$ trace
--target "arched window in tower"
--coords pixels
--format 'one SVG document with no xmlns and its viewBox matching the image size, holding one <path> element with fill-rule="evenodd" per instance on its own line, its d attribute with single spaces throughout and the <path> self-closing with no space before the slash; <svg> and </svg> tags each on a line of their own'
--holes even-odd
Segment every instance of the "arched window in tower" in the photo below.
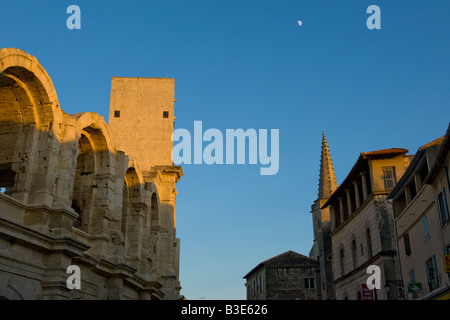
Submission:
<svg viewBox="0 0 450 320">
<path fill-rule="evenodd" d="M 357 267 L 357 250 L 356 241 L 354 238 L 352 241 L 352 254 L 353 268 L 356 269 Z"/>
<path fill-rule="evenodd" d="M 372 250 L 372 246 L 371 233 L 369 228 L 368 227 L 366 231 L 366 235 L 367 247 L 368 259 L 372 258 L 373 254 Z"/>
<path fill-rule="evenodd" d="M 345 265 L 344 254 L 344 250 L 343 247 L 340 251 L 340 262 L 341 276 L 344 276 L 345 274 Z"/>
</svg>

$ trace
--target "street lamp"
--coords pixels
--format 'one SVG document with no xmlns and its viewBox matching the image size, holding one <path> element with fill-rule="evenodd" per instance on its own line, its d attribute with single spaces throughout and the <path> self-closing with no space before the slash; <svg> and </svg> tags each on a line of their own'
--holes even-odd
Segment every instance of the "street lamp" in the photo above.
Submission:
<svg viewBox="0 0 450 320">
<path fill-rule="evenodd" d="M 384 287 L 386 291 L 386 300 L 389 300 L 390 295 L 389 294 L 390 290 L 390 286 L 387 280 Z"/>
<path fill-rule="evenodd" d="M 390 286 L 388 282 L 387 281 L 384 287 L 387 293 L 389 293 L 390 289 Z"/>
</svg>

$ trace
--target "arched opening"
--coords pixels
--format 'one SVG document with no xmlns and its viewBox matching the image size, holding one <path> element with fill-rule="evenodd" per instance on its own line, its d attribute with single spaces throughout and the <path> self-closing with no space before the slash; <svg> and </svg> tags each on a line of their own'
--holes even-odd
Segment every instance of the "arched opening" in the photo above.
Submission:
<svg viewBox="0 0 450 320">
<path fill-rule="evenodd" d="M 37 167 L 46 168 L 49 154 L 38 153 L 39 139 L 46 140 L 50 137 L 39 133 L 51 130 L 51 125 L 54 120 L 54 111 L 59 110 L 56 93 L 50 78 L 35 58 L 20 49 L 10 48 L 2 48 L 0 52 L 0 157 L 0 192 L 6 194 L 24 202 L 28 202 L 34 184 L 39 184 L 42 191 L 42 184 L 46 172 Z"/>
<path fill-rule="evenodd" d="M 32 162 L 29 160 L 34 159 L 36 145 L 37 131 L 36 124 L 38 120 L 35 113 L 35 107 L 33 99 L 29 94 L 25 86 L 19 79 L 13 78 L 3 72 L 0 76 L 0 144 L 2 147 L 0 149 L 0 192 L 19 199 L 24 199 L 18 194 L 28 191 L 30 182 L 25 179 L 27 175 L 32 171 Z"/>
<path fill-rule="evenodd" d="M 151 203 L 151 226 L 159 227 L 160 225 L 159 219 L 159 215 L 158 202 L 157 197 L 155 193 L 152 194 Z"/>
<path fill-rule="evenodd" d="M 79 215 L 74 223 L 74 227 L 79 228 L 87 232 L 88 228 L 89 211 L 92 209 L 93 191 L 95 187 L 94 180 L 95 180 L 96 162 L 94 150 L 88 133 L 84 131 L 83 132 L 78 142 L 78 153 L 75 172 L 73 193 L 72 196 L 72 203 L 71 205 L 74 210 Z"/>
<path fill-rule="evenodd" d="M 121 229 L 124 235 L 126 234 L 127 226 L 129 222 L 129 216 L 132 209 L 132 204 L 140 202 L 140 183 L 139 178 L 136 171 L 134 167 L 129 167 L 125 175 L 123 188 L 122 209 L 122 220 Z"/>
<path fill-rule="evenodd" d="M 128 187 L 126 183 L 126 180 L 124 180 L 123 188 L 122 205 L 122 212 L 121 227 L 121 231 L 125 236 L 126 232 L 127 224 L 129 212 L 129 196 Z"/>
<path fill-rule="evenodd" d="M 356 241 L 354 238 L 352 241 L 352 254 L 353 268 L 356 269 L 357 267 L 357 250 Z"/>
<path fill-rule="evenodd" d="M 150 244 L 149 248 L 151 263 L 151 272 L 155 274 L 158 268 L 158 256 L 160 252 L 160 229 L 161 229 L 159 213 L 159 208 L 157 194 L 153 192 L 151 202 L 150 214 L 151 222 Z"/>
<path fill-rule="evenodd" d="M 373 255 L 372 248 L 371 233 L 369 228 L 367 228 L 366 231 L 366 237 L 367 247 L 368 259 L 372 258 Z"/>
<path fill-rule="evenodd" d="M 340 250 L 340 262 L 341 276 L 344 276 L 345 274 L 345 269 L 344 250 L 342 247 Z"/>
</svg>

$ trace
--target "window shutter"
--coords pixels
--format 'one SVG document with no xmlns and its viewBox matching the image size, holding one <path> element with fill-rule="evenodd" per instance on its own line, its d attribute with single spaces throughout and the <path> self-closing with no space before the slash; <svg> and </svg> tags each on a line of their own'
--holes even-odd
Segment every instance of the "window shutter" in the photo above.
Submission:
<svg viewBox="0 0 450 320">
<path fill-rule="evenodd" d="M 445 217 L 444 221 L 448 221 L 450 219 L 449 214 L 447 200 L 446 202 L 445 188 L 443 188 L 442 191 L 443 205 L 445 213 Z"/>
</svg>

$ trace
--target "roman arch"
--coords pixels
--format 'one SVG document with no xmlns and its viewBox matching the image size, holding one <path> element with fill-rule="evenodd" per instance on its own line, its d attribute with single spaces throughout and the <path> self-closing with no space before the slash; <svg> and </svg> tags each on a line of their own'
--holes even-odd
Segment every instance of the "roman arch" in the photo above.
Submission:
<svg viewBox="0 0 450 320">
<path fill-rule="evenodd" d="M 160 244 L 180 243 L 174 232 L 175 199 L 172 192 L 182 173 L 181 168 L 164 164 L 143 172 L 134 156 L 116 148 L 108 126 L 102 116 L 91 111 L 69 115 L 60 108 L 57 95 L 50 77 L 35 57 L 19 49 L 0 49 L 0 259 L 0 298 L 12 299 L 178 299 L 180 287 L 178 277 L 179 249 L 161 249 Z M 70 290 L 65 283 L 68 276 L 66 268 L 74 264 L 80 266 L 82 290 Z M 166 217 L 161 224 L 161 213 Z"/>
</svg>

